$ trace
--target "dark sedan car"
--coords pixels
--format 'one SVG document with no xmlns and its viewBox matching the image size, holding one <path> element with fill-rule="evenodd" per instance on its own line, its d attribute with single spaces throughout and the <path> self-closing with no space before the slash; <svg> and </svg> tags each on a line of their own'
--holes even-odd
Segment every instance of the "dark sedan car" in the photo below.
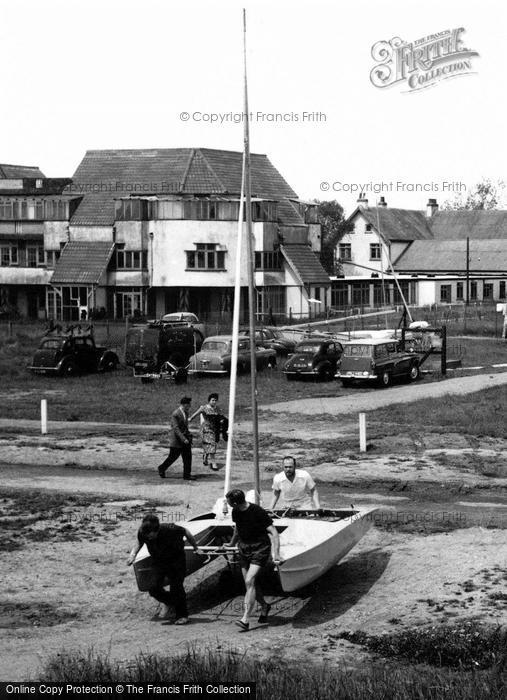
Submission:
<svg viewBox="0 0 507 700">
<path fill-rule="evenodd" d="M 282 331 L 272 328 L 266 327 L 264 328 L 257 328 L 255 332 L 255 338 L 256 346 L 261 347 L 274 349 L 277 353 L 279 355 L 285 356 L 295 351 L 296 341 L 285 336 Z M 240 329 L 240 335 L 249 336 L 250 332 L 248 328 Z"/>
<path fill-rule="evenodd" d="M 342 347 L 340 343 L 332 340 L 315 339 L 309 338 L 299 343 L 295 349 L 295 353 L 287 361 L 283 369 L 283 371 L 289 381 L 296 379 L 296 378 L 311 377 L 324 380 L 329 380 L 333 378 L 335 374 L 338 361 L 342 353 Z"/>
</svg>

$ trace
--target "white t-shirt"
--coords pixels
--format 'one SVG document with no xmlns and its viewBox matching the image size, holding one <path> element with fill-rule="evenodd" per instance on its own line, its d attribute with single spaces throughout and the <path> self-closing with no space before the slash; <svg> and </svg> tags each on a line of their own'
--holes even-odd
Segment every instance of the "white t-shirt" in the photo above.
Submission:
<svg viewBox="0 0 507 700">
<path fill-rule="evenodd" d="M 277 492 L 280 491 L 280 496 L 285 506 L 301 509 L 312 509 L 313 505 L 310 492 L 315 486 L 315 482 L 307 471 L 300 469 L 296 469 L 294 479 L 292 482 L 288 479 L 284 472 L 279 473 L 274 476 L 273 481 L 272 490 Z"/>
</svg>

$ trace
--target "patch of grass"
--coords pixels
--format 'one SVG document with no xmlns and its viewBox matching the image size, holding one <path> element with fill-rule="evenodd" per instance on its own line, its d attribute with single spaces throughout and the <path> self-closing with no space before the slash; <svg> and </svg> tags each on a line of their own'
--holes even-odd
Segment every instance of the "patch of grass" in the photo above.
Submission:
<svg viewBox="0 0 507 700">
<path fill-rule="evenodd" d="M 2 531 L 0 542 L 0 551 L 11 551 L 24 547 L 30 542 L 53 541 L 81 541 L 119 527 L 122 520 L 141 520 L 145 513 L 155 509 L 150 506 L 134 506 L 111 510 L 106 510 L 104 506 L 104 496 L 86 495 L 70 495 L 57 492 L 1 488 L 0 493 L 0 527 Z M 96 510 L 89 510 L 94 505 Z"/>
<path fill-rule="evenodd" d="M 340 697 L 349 700 L 439 700 L 444 697 L 448 700 L 493 700 L 503 697 L 505 686 L 500 673 L 491 671 L 458 674 L 442 671 L 408 668 L 379 668 L 369 665 L 360 673 L 307 664 L 284 662 L 278 659 L 271 661 L 256 661 L 233 649 L 223 651 L 211 650 L 199 652 L 190 648 L 186 654 L 173 657 L 158 655 L 142 655 L 130 661 L 118 662 L 96 652 L 64 652 L 49 659 L 41 675 L 43 682 L 70 682 L 74 684 L 100 683 L 139 683 L 170 684 L 180 682 L 204 685 L 211 683 L 229 685 L 242 682 L 255 682 L 257 698 L 275 700 L 317 698 L 321 700 L 335 700 Z"/>
<path fill-rule="evenodd" d="M 422 663 L 434 666 L 464 669 L 486 669 L 495 667 L 499 669 L 505 668 L 507 664 L 507 631 L 501 627 L 490 627 L 479 625 L 473 621 L 456 626 L 444 625 L 418 629 L 411 629 L 380 636 L 368 635 L 362 632 L 343 632 L 338 637 L 366 647 L 369 650 L 385 657 L 403 659 L 412 663 Z"/>
<path fill-rule="evenodd" d="M 394 404 L 386 408 L 378 409 L 368 413 L 368 419 L 378 424 L 384 422 L 397 423 L 399 428 L 413 428 L 421 432 L 426 430 L 444 433 L 453 432 L 465 435 L 492 436 L 491 437 L 505 438 L 505 386 L 499 386 L 460 396 L 450 395 L 440 397 L 436 400 L 432 398 L 424 399 L 408 403 Z"/>
</svg>

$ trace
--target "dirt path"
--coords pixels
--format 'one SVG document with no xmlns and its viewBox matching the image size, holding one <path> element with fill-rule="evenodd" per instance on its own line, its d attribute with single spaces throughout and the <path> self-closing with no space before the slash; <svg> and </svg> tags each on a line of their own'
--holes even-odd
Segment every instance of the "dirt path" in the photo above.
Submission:
<svg viewBox="0 0 507 700">
<path fill-rule="evenodd" d="M 507 384 L 507 372 L 492 374 L 482 374 L 473 376 L 457 377 L 443 381 L 424 384 L 412 384 L 358 394 L 351 394 L 341 397 L 312 398 L 273 404 L 259 407 L 263 410 L 274 412 L 313 414 L 329 413 L 334 415 L 355 413 L 384 407 L 394 403 L 405 403 L 427 398 L 437 398 L 450 394 L 462 395 L 482 390 L 488 388 Z"/>
</svg>

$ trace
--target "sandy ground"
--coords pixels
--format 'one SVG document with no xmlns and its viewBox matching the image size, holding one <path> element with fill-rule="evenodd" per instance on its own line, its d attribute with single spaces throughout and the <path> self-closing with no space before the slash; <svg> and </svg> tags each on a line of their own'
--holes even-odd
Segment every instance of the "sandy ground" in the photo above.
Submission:
<svg viewBox="0 0 507 700">
<path fill-rule="evenodd" d="M 192 624 L 180 628 L 150 621 L 156 605 L 136 588 L 133 572 L 125 565 L 144 507 L 154 502 L 167 520 L 178 521 L 207 509 L 223 491 L 223 476 L 199 468 L 199 451 L 195 449 L 197 482 L 186 484 L 181 481 L 181 467 L 175 465 L 167 480 L 161 482 L 154 469 L 166 453 L 163 426 L 132 428 L 86 424 L 51 426 L 48 436 L 38 436 L 36 423 L 0 423 L 0 471 L 3 487 L 99 496 L 99 502 L 89 506 L 70 506 L 44 525 L 52 531 L 40 541 L 30 536 L 21 548 L 2 554 L 3 589 L 0 595 L 0 680 L 24 680 L 35 677 L 48 657 L 64 649 L 101 650 L 118 659 L 130 660 L 141 651 L 181 652 L 189 645 L 236 649 L 253 655 L 322 660 L 353 667 L 364 662 L 365 652 L 335 636 L 345 630 L 363 630 L 371 635 L 416 626 L 471 619 L 507 623 L 504 594 L 507 571 L 505 536 L 507 501 L 505 464 L 506 440 L 470 440 L 464 435 L 439 435 L 376 439 L 366 454 L 358 453 L 355 421 L 325 416 L 312 426 L 305 415 L 297 417 L 286 403 L 284 412 L 261 415 L 261 437 L 270 454 L 261 464 L 265 504 L 269 504 L 269 483 L 282 455 L 297 442 L 295 451 L 319 482 L 323 504 L 331 506 L 367 502 L 377 505 L 387 517 L 459 521 L 449 531 L 373 527 L 344 560 L 311 588 L 289 597 L 269 589 L 268 598 L 273 604 L 272 623 L 241 635 L 233 623 L 241 614 L 242 592 L 223 588 L 218 577 L 223 564 L 214 562 L 187 579 Z M 248 484 L 250 465 L 246 449 L 235 448 L 234 483 Z M 298 401 L 299 413 L 312 412 L 314 406 Z M 333 453 L 333 440 L 340 440 L 347 448 Z M 240 424 L 238 438 L 249 431 L 249 424 Z M 398 388 L 373 394 L 384 397 Z M 1 504 L 7 514 L 9 500 Z M 43 527 L 35 521 L 31 530 Z"/>
</svg>

